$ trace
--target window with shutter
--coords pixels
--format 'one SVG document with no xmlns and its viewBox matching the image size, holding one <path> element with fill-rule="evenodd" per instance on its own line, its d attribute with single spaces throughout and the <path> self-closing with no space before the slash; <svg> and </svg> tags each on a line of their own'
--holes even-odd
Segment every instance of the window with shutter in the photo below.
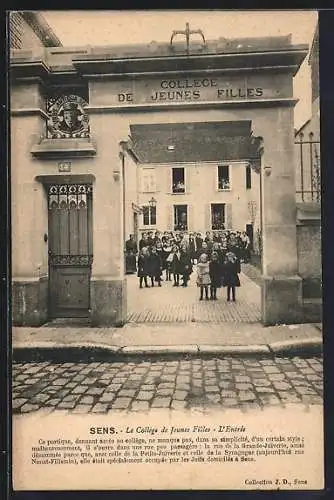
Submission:
<svg viewBox="0 0 334 500">
<path fill-rule="evenodd" d="M 225 206 L 225 223 L 226 229 L 232 229 L 232 204 L 230 203 L 226 203 Z"/>
<path fill-rule="evenodd" d="M 154 168 L 143 168 L 142 173 L 142 192 L 156 192 L 156 173 Z"/>
<path fill-rule="evenodd" d="M 225 204 L 211 204 L 211 229 L 214 230 L 224 230 L 225 228 Z"/>
</svg>

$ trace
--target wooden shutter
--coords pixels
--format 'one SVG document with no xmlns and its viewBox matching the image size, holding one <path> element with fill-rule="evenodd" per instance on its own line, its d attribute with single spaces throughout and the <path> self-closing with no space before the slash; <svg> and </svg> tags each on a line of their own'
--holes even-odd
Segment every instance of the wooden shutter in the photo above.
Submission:
<svg viewBox="0 0 334 500">
<path fill-rule="evenodd" d="M 225 225 L 226 229 L 232 229 L 232 204 L 230 203 L 226 203 L 225 206 Z"/>
<path fill-rule="evenodd" d="M 195 230 L 193 216 L 193 206 L 190 204 L 188 204 L 188 224 L 188 231 L 193 232 Z"/>
<path fill-rule="evenodd" d="M 169 231 L 173 230 L 174 226 L 173 221 L 174 223 L 174 209 L 173 205 L 171 205 L 167 204 L 166 207 L 167 212 L 166 225 L 166 230 Z"/>
</svg>

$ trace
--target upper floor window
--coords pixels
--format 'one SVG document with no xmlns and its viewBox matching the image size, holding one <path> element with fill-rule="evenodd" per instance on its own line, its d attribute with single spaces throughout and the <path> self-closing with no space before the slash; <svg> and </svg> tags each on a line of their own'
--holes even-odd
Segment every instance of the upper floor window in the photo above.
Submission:
<svg viewBox="0 0 334 500">
<path fill-rule="evenodd" d="M 154 168 L 143 168 L 142 171 L 142 192 L 146 193 L 151 192 L 155 192 L 156 190 L 156 172 Z"/>
<path fill-rule="evenodd" d="M 229 165 L 219 165 L 218 168 L 218 189 L 221 190 L 229 190 L 230 188 L 230 169 Z"/>
<path fill-rule="evenodd" d="M 143 209 L 143 225 L 147 226 L 156 225 L 156 207 L 146 206 L 144 206 Z"/>
<path fill-rule="evenodd" d="M 252 185 L 252 180 L 251 169 L 250 165 L 247 165 L 246 168 L 246 189 L 251 189 Z"/>
<path fill-rule="evenodd" d="M 172 168 L 172 193 L 185 193 L 185 169 L 183 168 Z"/>
</svg>

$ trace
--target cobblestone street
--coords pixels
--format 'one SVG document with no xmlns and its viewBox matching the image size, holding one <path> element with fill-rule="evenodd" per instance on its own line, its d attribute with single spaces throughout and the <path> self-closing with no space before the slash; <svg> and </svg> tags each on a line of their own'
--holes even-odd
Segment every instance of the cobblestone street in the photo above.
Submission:
<svg viewBox="0 0 334 500">
<path fill-rule="evenodd" d="M 235 303 L 226 301 L 226 289 L 222 288 L 217 291 L 218 301 L 199 301 L 199 291 L 196 285 L 196 280 L 194 272 L 187 288 L 181 287 L 173 287 L 173 281 L 163 281 L 161 287 L 139 289 L 138 278 L 134 275 L 127 275 L 127 281 L 128 321 L 137 323 L 150 322 L 158 323 L 171 322 L 209 322 L 213 323 L 228 322 L 257 322 L 261 320 L 260 287 L 243 273 L 240 274 L 241 287 L 237 289 L 237 299 Z"/>
<path fill-rule="evenodd" d="M 322 403 L 322 362 L 320 358 L 280 358 L 258 359 L 228 356 L 220 358 L 177 360 L 155 361 L 72 363 L 17 363 L 13 365 L 13 413 L 60 410 L 78 413 L 104 413 L 116 411 L 147 411 L 153 408 L 169 408 L 173 410 L 189 409 L 203 411 L 213 407 L 221 409 L 235 407 L 247 410 L 275 405 L 283 406 L 297 403 L 305 405 Z"/>
</svg>

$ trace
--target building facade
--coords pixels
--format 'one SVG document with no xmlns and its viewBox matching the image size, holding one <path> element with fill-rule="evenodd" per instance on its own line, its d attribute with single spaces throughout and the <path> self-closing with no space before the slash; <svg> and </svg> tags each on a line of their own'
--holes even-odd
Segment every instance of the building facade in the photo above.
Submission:
<svg viewBox="0 0 334 500">
<path fill-rule="evenodd" d="M 260 225 L 260 173 L 249 160 L 257 160 L 259 143 L 252 137 L 251 122 L 221 122 L 156 124 L 152 126 L 130 125 L 130 140 L 128 147 L 132 153 L 129 157 L 136 165 L 138 171 L 135 177 L 132 172 L 126 175 L 126 190 L 133 196 L 128 196 L 127 210 L 139 205 L 141 209 L 139 220 L 134 215 L 126 214 L 126 234 L 142 232 L 149 230 L 202 232 L 229 229 L 247 231 L 251 237 Z M 154 207 L 149 205 L 152 196 L 155 201 Z M 137 179 L 135 189 L 133 179 Z"/>
<path fill-rule="evenodd" d="M 264 324 L 300 322 L 302 308 L 301 279 L 298 273 L 296 223 L 293 112 L 295 102 L 291 81 L 308 51 L 305 45 L 292 45 L 290 36 L 283 37 L 206 41 L 186 47 L 183 43 L 150 44 L 139 46 L 59 48 L 51 47 L 26 53 L 13 49 L 11 56 L 11 142 L 13 316 L 15 324 L 38 325 L 54 318 L 84 317 L 97 325 L 122 325 L 126 319 L 126 282 L 124 270 L 124 242 L 128 233 L 159 224 L 159 229 L 181 227 L 197 230 L 205 230 L 221 224 L 243 230 L 254 215 L 257 200 L 263 240 L 262 314 Z M 153 195 L 157 201 L 155 216 L 145 208 Z M 156 145 L 167 130 L 168 134 L 162 148 Z"/>
</svg>

